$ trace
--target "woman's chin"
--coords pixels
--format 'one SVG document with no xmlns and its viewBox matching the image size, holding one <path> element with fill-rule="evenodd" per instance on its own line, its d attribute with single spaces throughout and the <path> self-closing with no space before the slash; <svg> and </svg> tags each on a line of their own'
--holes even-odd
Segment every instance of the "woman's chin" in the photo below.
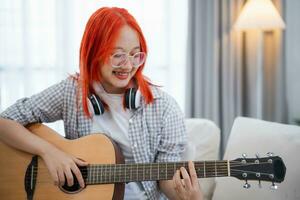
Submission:
<svg viewBox="0 0 300 200">
<path fill-rule="evenodd" d="M 114 85 L 115 88 L 119 90 L 124 90 L 127 86 L 129 82 L 127 80 L 125 83 L 125 81 L 121 83 L 120 82 L 115 84 Z"/>
<path fill-rule="evenodd" d="M 126 79 L 124 80 L 118 80 L 114 81 L 114 84 L 113 85 L 118 88 L 125 88 L 129 83 L 130 79 Z"/>
</svg>

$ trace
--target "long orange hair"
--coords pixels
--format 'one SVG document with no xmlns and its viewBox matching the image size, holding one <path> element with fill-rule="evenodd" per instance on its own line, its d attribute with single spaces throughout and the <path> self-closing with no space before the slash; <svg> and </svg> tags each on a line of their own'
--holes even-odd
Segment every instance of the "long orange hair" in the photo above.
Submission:
<svg viewBox="0 0 300 200">
<path fill-rule="evenodd" d="M 139 39 L 141 51 L 147 53 L 147 45 L 141 29 L 134 17 L 125 9 L 114 7 L 103 7 L 94 12 L 87 22 L 81 43 L 80 50 L 80 88 L 82 92 L 82 103 L 85 114 L 90 117 L 90 114 L 88 110 L 87 98 L 89 93 L 93 91 L 92 86 L 92 82 L 101 80 L 100 68 L 105 63 L 107 63 L 112 52 L 116 41 L 119 35 L 121 28 L 125 25 L 127 25 L 137 32 Z M 139 67 L 134 76 L 140 91 L 146 102 L 148 104 L 153 102 L 153 95 L 150 89 L 150 82 L 144 77 L 142 73 L 145 63 Z"/>
</svg>

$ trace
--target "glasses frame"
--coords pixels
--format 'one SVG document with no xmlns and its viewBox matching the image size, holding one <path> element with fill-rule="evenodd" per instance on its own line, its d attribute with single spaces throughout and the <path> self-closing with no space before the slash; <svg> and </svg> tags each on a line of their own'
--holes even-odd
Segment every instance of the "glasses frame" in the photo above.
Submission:
<svg viewBox="0 0 300 200">
<path fill-rule="evenodd" d="M 123 65 L 118 66 L 113 64 L 113 60 L 112 62 L 114 56 L 117 54 L 127 55 L 126 56 L 126 63 L 127 63 L 129 59 L 130 62 L 132 67 L 134 68 L 138 68 L 145 63 L 147 56 L 148 55 L 144 52 L 138 52 L 134 54 L 131 57 L 129 53 L 121 52 L 122 53 L 118 52 L 120 53 L 115 53 L 110 56 L 110 63 L 113 68 L 118 69 L 116 68 L 121 68 L 122 66 Z M 144 59 L 143 62 L 141 62 L 138 66 L 134 66 L 132 60 L 137 54 L 142 54 L 144 55 Z"/>
</svg>

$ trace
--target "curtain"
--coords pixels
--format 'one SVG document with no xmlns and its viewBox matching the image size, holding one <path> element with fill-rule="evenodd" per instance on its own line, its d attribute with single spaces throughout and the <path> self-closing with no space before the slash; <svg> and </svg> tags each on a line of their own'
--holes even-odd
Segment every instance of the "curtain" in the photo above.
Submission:
<svg viewBox="0 0 300 200">
<path fill-rule="evenodd" d="M 256 32 L 249 31 L 243 32 L 234 30 L 233 26 L 241 9 L 245 2 L 244 0 L 189 0 L 189 20 L 188 41 L 186 103 L 186 113 L 188 117 L 194 117 L 207 118 L 213 120 L 221 129 L 221 154 L 224 152 L 234 119 L 238 116 L 245 116 L 257 118 L 259 112 L 263 113 L 261 118 L 266 120 L 282 122 L 286 122 L 284 71 L 282 59 L 283 53 L 281 49 L 282 43 L 282 36 L 281 31 L 264 32 L 263 71 L 263 83 L 260 89 L 263 93 L 263 97 L 261 101 L 257 101 L 258 83 L 257 48 L 258 40 Z M 275 1 L 277 6 L 281 6 L 281 1 Z"/>
<path fill-rule="evenodd" d="M 285 19 L 287 28 L 284 35 L 285 41 L 285 50 L 286 50 L 284 58 L 284 62 L 286 65 L 286 83 L 288 102 L 288 119 L 289 123 L 296 124 L 300 125 L 300 108 L 299 104 L 300 100 L 300 90 L 299 92 L 300 85 L 300 81 L 299 77 L 300 71 L 300 58 L 299 54 L 300 50 L 300 35 L 299 37 L 300 29 L 300 19 L 299 21 L 300 15 L 299 11 L 300 9 L 300 0 L 289 0 L 284 4 L 285 8 Z"/>
</svg>

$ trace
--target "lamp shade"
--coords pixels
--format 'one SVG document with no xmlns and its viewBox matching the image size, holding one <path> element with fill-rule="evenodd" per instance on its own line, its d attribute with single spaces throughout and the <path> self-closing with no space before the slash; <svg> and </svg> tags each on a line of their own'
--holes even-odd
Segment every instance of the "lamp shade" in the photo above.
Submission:
<svg viewBox="0 0 300 200">
<path fill-rule="evenodd" d="M 260 29 L 264 30 L 280 28 L 283 29 L 285 28 L 285 25 L 282 19 L 277 10 L 271 1 L 272 0 L 248 0 L 242 10 L 234 26 L 234 28 L 239 30 L 252 29 Z"/>
</svg>

